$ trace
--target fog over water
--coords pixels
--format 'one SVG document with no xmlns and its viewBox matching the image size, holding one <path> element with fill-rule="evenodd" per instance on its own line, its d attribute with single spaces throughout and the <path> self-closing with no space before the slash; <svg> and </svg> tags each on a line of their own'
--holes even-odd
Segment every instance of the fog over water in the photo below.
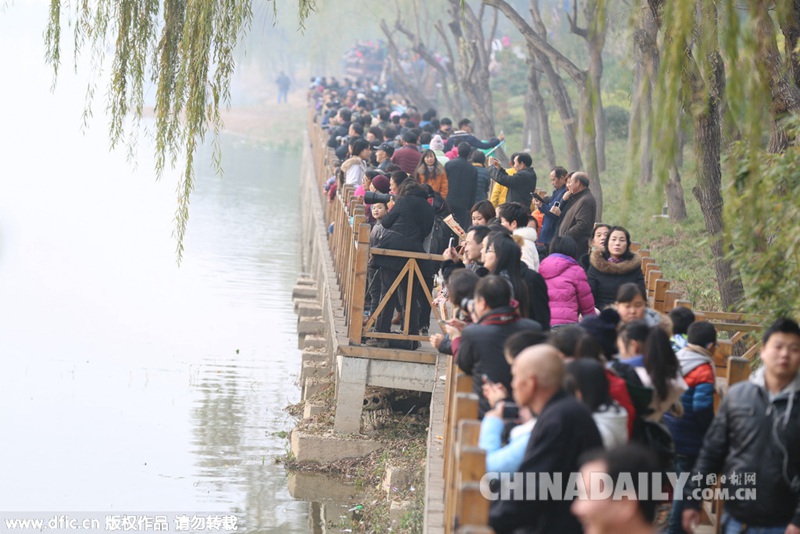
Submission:
<svg viewBox="0 0 800 534">
<path fill-rule="evenodd" d="M 183 264 L 177 267 L 173 231 L 176 202 L 174 171 L 155 182 L 151 141 L 143 136 L 133 162 L 126 162 L 125 150 L 109 152 L 102 83 L 89 130 L 80 130 L 86 80 L 72 71 L 67 57 L 54 93 L 49 92 L 53 74 L 44 61 L 43 31 L 47 12 L 46 2 L 17 2 L 0 12 L 0 58 L 2 115 L 0 133 L 0 353 L 3 363 L 0 373 L 0 511 L 168 512 L 175 511 L 238 512 L 251 532 L 308 532 L 308 504 L 290 497 L 284 468 L 273 460 L 286 451 L 286 439 L 275 435 L 294 426 L 283 407 L 300 399 L 296 383 L 301 367 L 290 295 L 299 270 L 297 172 L 300 154 L 271 150 L 239 137 L 223 136 L 225 177 L 213 175 L 208 146 L 199 155 Z"/>
</svg>

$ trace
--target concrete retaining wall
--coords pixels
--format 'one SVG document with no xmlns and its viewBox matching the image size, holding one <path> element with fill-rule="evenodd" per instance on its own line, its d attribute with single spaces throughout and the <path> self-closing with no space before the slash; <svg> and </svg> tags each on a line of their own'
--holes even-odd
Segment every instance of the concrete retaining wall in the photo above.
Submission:
<svg viewBox="0 0 800 534">
<path fill-rule="evenodd" d="M 369 349 L 349 346 L 341 293 L 328 244 L 329 233 L 324 219 L 325 212 L 308 137 L 306 137 L 301 174 L 301 263 L 303 272 L 299 276 L 293 295 L 298 321 L 298 346 L 303 349 L 302 374 L 303 402 L 326 385 L 335 387 L 334 405 L 336 410 L 334 431 L 339 434 L 359 434 L 361 427 L 361 418 L 365 387 L 370 385 L 419 391 L 432 391 L 435 378 L 435 357 L 420 358 L 417 352 L 405 357 L 396 350 Z M 316 413 L 320 408 L 318 404 L 315 409 L 306 411 Z"/>
</svg>

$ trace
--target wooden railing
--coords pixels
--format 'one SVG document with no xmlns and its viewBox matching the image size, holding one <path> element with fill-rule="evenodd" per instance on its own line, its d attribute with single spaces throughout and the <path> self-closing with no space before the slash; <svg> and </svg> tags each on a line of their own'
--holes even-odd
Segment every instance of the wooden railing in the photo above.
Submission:
<svg viewBox="0 0 800 534">
<path fill-rule="evenodd" d="M 715 414 L 722 399 L 730 386 L 748 379 L 752 368 L 753 362 L 762 344 L 754 334 L 762 330 L 765 318 L 757 315 L 727 312 L 693 310 L 697 321 L 710 321 L 718 331 L 728 333 L 728 339 L 719 339 L 713 355 L 717 385 L 714 406 Z M 692 309 L 691 301 L 681 299 L 681 293 L 671 289 L 671 282 L 663 278 L 663 272 L 648 250 L 642 250 L 637 243 L 631 243 L 631 251 L 638 251 L 642 258 L 642 268 L 645 278 L 648 302 L 657 312 L 668 313 L 673 309 L 680 306 Z M 721 519 L 724 502 L 720 500 L 703 503 L 703 523 L 714 525 L 715 534 L 720 534 L 722 530 Z M 740 357 L 733 354 L 739 351 Z"/>
<path fill-rule="evenodd" d="M 639 243 L 631 243 L 631 250 L 639 253 L 642 257 L 642 270 L 644 274 L 648 302 L 652 308 L 661 313 L 667 314 L 676 307 L 685 307 L 693 310 L 696 320 L 710 321 L 719 332 L 727 332 L 728 338 L 719 340 L 714 355 L 717 377 L 727 378 L 732 357 L 740 356 L 752 363 L 760 349 L 761 345 L 755 334 L 763 329 L 764 317 L 740 313 L 694 310 L 691 301 L 682 299 L 682 294 L 678 291 L 671 289 L 672 283 L 663 277 L 662 269 L 651 255 L 649 250 L 641 249 Z M 741 366 L 741 360 L 733 360 L 734 366 Z M 737 369 L 733 374 L 740 373 Z"/>
<path fill-rule="evenodd" d="M 448 363 L 445 396 L 444 476 L 445 484 L 445 502 L 444 513 L 446 534 L 456 532 L 464 534 L 468 532 L 474 534 L 494 532 L 488 527 L 490 502 L 480 493 L 480 480 L 486 472 L 486 452 L 478 447 L 481 423 L 478 419 L 478 397 L 472 390 L 472 376 L 463 374 L 450 356 Z"/>
<path fill-rule="evenodd" d="M 325 208 L 325 225 L 332 229 L 328 243 L 340 289 L 350 345 L 360 345 L 363 338 L 424 341 L 429 337 L 410 333 L 411 305 L 412 292 L 415 285 L 421 289 L 438 320 L 442 319 L 438 308 L 434 306 L 432 296 L 418 262 L 426 260 L 440 262 L 445 258 L 440 255 L 375 248 L 370 250 L 369 240 L 371 227 L 368 222 L 366 208 L 362 198 L 354 195 L 355 187 L 348 185 L 337 189 L 336 195 L 331 202 L 323 188 L 328 178 L 334 175 L 337 159 L 333 150 L 327 146 L 328 134 L 314 120 L 313 108 L 310 112 L 308 127 L 315 167 L 317 171 L 318 184 Z M 392 256 L 406 259 L 406 264 L 365 324 L 364 316 L 368 266 L 370 255 Z M 407 283 L 406 298 L 403 308 L 402 333 L 370 332 L 378 316 L 386 307 L 393 294 L 397 293 L 405 278 Z"/>
<path fill-rule="evenodd" d="M 443 311 L 433 305 L 431 296 L 417 262 L 423 260 L 443 261 L 443 256 L 382 249 L 369 249 L 370 228 L 362 198 L 354 196 L 352 185 L 339 189 L 333 201 L 328 201 L 322 186 L 334 174 L 336 158 L 332 150 L 327 147 L 328 134 L 315 123 L 313 108 L 309 117 L 309 133 L 320 193 L 324 198 L 326 226 L 334 225 L 328 242 L 340 286 L 350 345 L 358 345 L 366 337 L 393 339 L 424 340 L 425 336 L 411 335 L 409 328 L 410 300 L 406 301 L 402 333 L 377 333 L 368 331 L 389 300 L 390 294 L 398 289 L 404 278 L 408 281 L 407 300 L 410 296 L 412 286 L 417 279 L 438 320 L 442 319 Z M 444 472 L 445 490 L 445 531 L 478 534 L 494 532 L 488 527 L 489 503 L 481 494 L 479 483 L 486 470 L 486 452 L 478 448 L 480 425 L 478 418 L 478 396 L 472 392 L 472 378 L 462 373 L 449 357 L 445 398 Z M 747 379 L 754 358 L 761 346 L 753 334 L 762 329 L 763 317 L 744 314 L 693 310 L 698 320 L 709 320 L 720 331 L 729 333 L 729 338 L 720 340 L 714 356 L 720 394 L 725 394 L 728 385 Z M 406 264 L 387 294 L 365 324 L 363 318 L 367 279 L 367 266 L 370 254 L 407 258 Z M 643 255 L 642 268 L 645 278 L 648 302 L 653 309 L 665 314 L 678 306 L 692 308 L 692 302 L 682 299 L 681 293 L 671 288 L 672 283 L 664 278 L 663 271 L 648 250 L 641 249 L 638 243 L 631 243 L 631 249 Z M 715 502 L 707 513 L 719 532 L 720 526 L 713 516 L 720 517 L 721 505 Z"/>
</svg>

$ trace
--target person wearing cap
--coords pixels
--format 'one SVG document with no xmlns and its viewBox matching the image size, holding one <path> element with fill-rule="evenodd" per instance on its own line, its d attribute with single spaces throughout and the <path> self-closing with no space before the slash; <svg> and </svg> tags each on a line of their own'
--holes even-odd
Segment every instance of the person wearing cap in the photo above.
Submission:
<svg viewBox="0 0 800 534">
<path fill-rule="evenodd" d="M 376 159 L 378 163 L 377 169 L 381 171 L 386 172 L 388 166 L 392 163 L 390 159 L 394 153 L 394 148 L 391 144 L 387 143 L 382 143 L 376 150 Z"/>
<path fill-rule="evenodd" d="M 550 211 L 561 218 L 557 232 L 559 236 L 568 235 L 574 239 L 579 248 L 578 257 L 588 251 L 588 244 L 593 231 L 597 208 L 596 201 L 589 188 L 589 178 L 585 172 L 576 172 L 566 182 L 567 192 L 562 196 L 562 208 L 553 207 Z"/>
<path fill-rule="evenodd" d="M 473 135 L 472 122 L 466 118 L 459 121 L 457 130 L 450 135 L 445 146 L 445 152 L 449 152 L 453 147 L 457 147 L 462 142 L 467 142 L 473 148 L 488 149 L 493 148 L 499 144 L 504 138 L 503 133 L 485 142 L 480 140 Z"/>
<path fill-rule="evenodd" d="M 391 158 L 391 162 L 399 166 L 399 168 L 408 174 L 412 174 L 418 166 L 421 160 L 422 156 L 416 145 L 418 137 L 415 133 L 409 131 L 403 134 L 402 141 L 403 146 L 395 151 Z"/>
<path fill-rule="evenodd" d="M 390 190 L 390 182 L 388 177 L 382 174 L 379 174 L 372 179 L 370 186 L 370 191 L 377 192 L 384 194 L 388 194 Z"/>
</svg>

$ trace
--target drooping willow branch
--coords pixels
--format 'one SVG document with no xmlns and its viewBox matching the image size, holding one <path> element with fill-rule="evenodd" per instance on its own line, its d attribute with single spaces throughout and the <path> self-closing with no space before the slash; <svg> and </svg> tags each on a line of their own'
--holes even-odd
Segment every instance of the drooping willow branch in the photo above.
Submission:
<svg viewBox="0 0 800 534">
<path fill-rule="evenodd" d="M 252 0 L 79 0 L 73 3 L 65 0 L 51 0 L 48 24 L 45 32 L 46 58 L 53 68 L 55 84 L 61 62 L 63 18 L 73 28 L 76 69 L 81 55 L 88 52 L 93 73 L 103 69 L 107 49 L 113 53 L 107 93 L 106 107 L 110 116 L 109 131 L 111 148 L 125 142 L 132 151 L 137 136 L 125 134 L 129 119 L 133 130 L 137 130 L 143 116 L 145 86 L 152 83 L 155 87 L 155 175 L 160 179 L 166 166 L 174 167 L 182 156 L 186 163 L 178 182 L 174 235 L 176 239 L 178 263 L 182 259 L 184 238 L 188 221 L 190 196 L 194 186 L 194 153 L 210 127 L 214 133 L 214 165 L 217 172 L 221 172 L 219 133 L 222 127 L 220 107 L 230 103 L 230 80 L 236 65 L 234 51 L 249 30 L 253 15 Z M 314 8 L 314 0 L 298 0 L 301 24 Z M 89 116 L 94 87 L 90 82 L 84 118 Z"/>
</svg>

